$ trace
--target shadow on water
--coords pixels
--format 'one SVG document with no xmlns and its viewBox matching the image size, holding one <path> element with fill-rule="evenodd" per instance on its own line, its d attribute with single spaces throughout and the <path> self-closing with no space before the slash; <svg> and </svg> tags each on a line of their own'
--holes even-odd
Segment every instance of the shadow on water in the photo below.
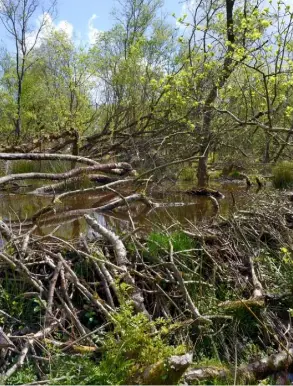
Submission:
<svg viewBox="0 0 293 386">
<path fill-rule="evenodd" d="M 100 213 L 90 210 L 101 205 L 115 197 L 114 193 L 105 193 L 97 195 L 80 195 L 66 199 L 55 211 L 45 215 L 41 218 L 37 232 L 41 235 L 46 235 L 58 227 L 55 236 L 68 240 L 76 238 L 82 233 L 92 237 L 92 231 L 88 228 L 83 216 L 84 212 L 92 214 L 100 224 L 117 231 L 132 231 L 134 225 L 146 231 L 159 230 L 163 227 L 169 227 L 177 223 L 185 225 L 211 221 L 214 217 L 215 211 L 212 201 L 207 197 L 194 196 L 183 193 L 192 186 L 186 184 L 175 187 L 167 187 L 159 191 L 152 190 L 149 197 L 154 201 L 163 205 L 161 207 L 149 209 L 140 203 L 131 204 L 131 211 L 126 207 L 105 213 Z M 29 219 L 37 212 L 51 203 L 53 197 L 43 196 L 32 196 L 28 194 L 17 194 L 5 193 L 1 195 L 0 215 L 4 221 L 13 223 L 17 229 L 21 223 L 23 228 L 31 227 L 32 223 Z M 255 191 L 247 191 L 243 184 L 228 183 L 214 186 L 215 189 L 219 189 L 226 197 L 220 200 L 220 214 L 226 216 L 236 208 L 240 208 L 252 199 L 252 195 Z M 183 204 L 177 207 L 175 203 Z"/>
</svg>

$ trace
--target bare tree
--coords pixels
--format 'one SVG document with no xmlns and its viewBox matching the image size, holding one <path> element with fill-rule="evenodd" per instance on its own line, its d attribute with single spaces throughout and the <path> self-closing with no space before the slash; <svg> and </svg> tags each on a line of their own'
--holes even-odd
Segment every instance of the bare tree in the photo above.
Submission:
<svg viewBox="0 0 293 386">
<path fill-rule="evenodd" d="M 18 138 L 22 130 L 22 94 L 23 84 L 26 72 L 31 65 L 28 60 L 37 43 L 41 33 L 48 21 L 48 14 L 51 14 L 55 10 L 56 0 L 51 0 L 46 10 L 42 6 L 41 2 L 38 0 L 0 0 L 0 20 L 7 31 L 14 41 L 16 51 L 15 53 L 16 67 L 17 89 L 16 95 L 17 111 L 16 119 L 14 120 L 15 130 L 15 134 Z M 42 12 L 42 17 L 39 23 L 39 25 L 35 30 L 32 19 L 37 17 L 38 10 Z"/>
</svg>

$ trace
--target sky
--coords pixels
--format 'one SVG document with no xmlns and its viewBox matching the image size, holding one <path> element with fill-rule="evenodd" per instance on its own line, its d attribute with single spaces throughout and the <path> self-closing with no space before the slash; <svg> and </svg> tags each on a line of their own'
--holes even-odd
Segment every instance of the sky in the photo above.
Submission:
<svg viewBox="0 0 293 386">
<path fill-rule="evenodd" d="M 57 0 L 57 16 L 49 22 L 58 29 L 66 30 L 67 34 L 74 39 L 84 44 L 92 44 L 95 38 L 95 34 L 99 31 L 105 31 L 110 29 L 114 22 L 114 19 L 111 12 L 117 4 L 116 0 Z M 182 0 L 165 0 L 164 11 L 170 15 L 170 20 L 172 20 L 171 14 L 174 12 L 180 17 L 182 6 Z M 0 24 L 0 45 L 5 46 L 9 49 L 13 47 L 4 28 Z M 37 15 L 35 21 L 37 24 Z"/>
</svg>

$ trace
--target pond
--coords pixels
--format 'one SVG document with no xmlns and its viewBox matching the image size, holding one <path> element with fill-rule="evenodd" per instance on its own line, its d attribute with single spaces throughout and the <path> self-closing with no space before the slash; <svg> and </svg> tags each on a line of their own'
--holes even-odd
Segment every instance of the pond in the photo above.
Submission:
<svg viewBox="0 0 293 386">
<path fill-rule="evenodd" d="M 83 210 L 93 215 L 100 224 L 117 231 L 131 231 L 138 226 L 142 232 L 170 227 L 179 223 L 183 225 L 194 224 L 211 221 L 215 215 L 215 209 L 211 200 L 207 197 L 189 195 L 184 192 L 194 186 L 189 183 L 165 186 L 159 190 L 154 186 L 150 187 L 147 193 L 152 200 L 162 205 L 157 208 L 146 208 L 142 203 L 132 203 L 129 208 L 121 208 L 105 213 L 99 213 L 91 209 L 102 205 L 115 197 L 115 193 L 84 194 L 64 199 L 62 205 L 58 205 L 55 211 L 42 216 L 36 232 L 41 235 L 45 235 L 56 229 L 55 235 L 67 240 L 75 239 L 82 233 L 91 238 L 91 232 L 83 218 Z M 8 193 L 2 192 L 1 196 L 0 215 L 5 222 L 10 222 L 16 230 L 21 226 L 23 230 L 32 226 L 30 219 L 35 213 L 50 204 L 52 200 L 52 196 L 37 196 L 24 193 Z M 225 216 L 237 208 L 241 207 L 251 201 L 256 189 L 247 190 L 244 182 L 236 183 L 227 182 L 214 184 L 214 188 L 219 190 L 226 196 L 219 201 L 221 215 Z"/>
</svg>

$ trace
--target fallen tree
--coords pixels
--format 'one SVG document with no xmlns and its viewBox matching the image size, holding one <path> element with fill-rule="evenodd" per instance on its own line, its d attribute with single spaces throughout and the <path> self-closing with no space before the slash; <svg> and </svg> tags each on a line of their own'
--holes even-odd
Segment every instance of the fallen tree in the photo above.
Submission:
<svg viewBox="0 0 293 386">
<path fill-rule="evenodd" d="M 285 376 L 283 380 L 285 384 L 290 383 L 289 378 L 289 370 L 288 370 L 293 363 L 293 348 L 288 349 L 261 359 L 246 365 L 242 365 L 237 368 L 223 366 L 222 368 L 213 366 L 199 368 L 189 369 L 184 376 L 185 381 L 190 384 L 203 381 L 207 382 L 216 379 L 230 383 L 230 381 L 234 379 L 234 384 L 252 384 L 258 381 L 260 381 L 272 375 L 276 376 L 283 371 Z"/>
</svg>

